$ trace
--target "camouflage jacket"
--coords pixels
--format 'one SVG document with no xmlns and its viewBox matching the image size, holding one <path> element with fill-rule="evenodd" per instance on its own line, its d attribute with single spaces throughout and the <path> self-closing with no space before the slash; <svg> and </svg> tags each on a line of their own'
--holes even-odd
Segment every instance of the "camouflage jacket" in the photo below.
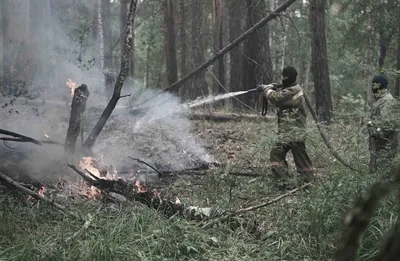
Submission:
<svg viewBox="0 0 400 261">
<path fill-rule="evenodd" d="M 265 97 L 272 103 L 277 106 L 278 110 L 277 114 L 278 120 L 278 134 L 283 138 L 288 141 L 300 141 L 304 140 L 305 136 L 306 120 L 306 106 L 301 87 L 297 84 L 292 85 L 292 86 L 284 88 L 278 88 L 277 90 L 271 89 L 266 89 L 264 92 Z"/>
<path fill-rule="evenodd" d="M 371 114 L 372 130 L 369 132 L 374 134 L 378 138 L 384 139 L 388 140 L 392 142 L 397 142 L 399 114 L 398 113 L 398 104 L 395 99 L 386 88 L 378 93 L 374 95 L 374 102 L 372 108 Z"/>
</svg>

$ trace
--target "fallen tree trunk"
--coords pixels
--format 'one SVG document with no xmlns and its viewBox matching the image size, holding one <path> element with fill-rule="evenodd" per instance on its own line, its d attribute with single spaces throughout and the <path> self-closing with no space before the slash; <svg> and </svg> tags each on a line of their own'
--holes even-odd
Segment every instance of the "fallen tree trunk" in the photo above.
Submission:
<svg viewBox="0 0 400 261">
<path fill-rule="evenodd" d="M 102 130 L 117 104 L 119 99 L 121 98 L 121 91 L 126 78 L 127 78 L 129 71 L 129 63 L 133 46 L 132 45 L 132 38 L 134 33 L 133 29 L 134 21 L 134 16 L 136 12 L 137 0 L 131 0 L 125 34 L 126 34 L 124 47 L 122 51 L 121 57 L 121 61 L 120 72 L 116 81 L 112 97 L 103 112 L 100 118 L 85 142 L 83 146 L 84 151 L 88 153 L 94 145 L 97 138 Z"/>
<path fill-rule="evenodd" d="M 67 131 L 64 148 L 64 152 L 68 155 L 74 153 L 75 151 L 76 142 L 78 137 L 81 132 L 84 119 L 84 114 L 86 106 L 86 102 L 90 94 L 89 90 L 85 84 L 82 85 L 75 89 L 71 105 L 71 111 L 68 130 Z"/>
<path fill-rule="evenodd" d="M 191 113 L 187 115 L 190 120 L 206 120 L 218 122 L 235 121 L 269 121 L 275 117 L 268 117 L 256 115 L 246 114 L 219 114 L 199 113 Z"/>
</svg>

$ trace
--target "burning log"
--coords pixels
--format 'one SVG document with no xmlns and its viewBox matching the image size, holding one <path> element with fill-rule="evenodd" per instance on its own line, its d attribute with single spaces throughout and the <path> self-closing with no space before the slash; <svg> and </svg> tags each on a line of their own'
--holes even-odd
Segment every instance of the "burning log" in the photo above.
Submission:
<svg viewBox="0 0 400 261">
<path fill-rule="evenodd" d="M 82 126 L 84 118 L 84 114 L 86 106 L 86 102 L 90 94 L 89 90 L 85 84 L 84 84 L 73 90 L 73 94 L 74 93 L 71 105 L 71 111 L 68 129 L 64 147 L 65 154 L 70 154 L 75 152 L 75 147 L 77 139 L 82 130 Z"/>
<path fill-rule="evenodd" d="M 114 193 L 124 196 L 128 200 L 139 202 L 162 213 L 167 217 L 177 216 L 181 216 L 191 220 L 201 221 L 210 217 L 212 212 L 210 208 L 201 208 L 182 205 L 178 199 L 175 203 L 166 199 L 162 199 L 158 191 L 154 189 L 150 189 L 145 185 L 142 184 L 137 180 L 129 182 L 120 178 L 114 179 L 108 179 L 99 177 L 85 169 L 86 173 L 80 170 L 72 164 L 68 162 L 68 166 L 83 178 L 86 182 L 100 190 L 102 193 L 106 195 Z"/>
</svg>

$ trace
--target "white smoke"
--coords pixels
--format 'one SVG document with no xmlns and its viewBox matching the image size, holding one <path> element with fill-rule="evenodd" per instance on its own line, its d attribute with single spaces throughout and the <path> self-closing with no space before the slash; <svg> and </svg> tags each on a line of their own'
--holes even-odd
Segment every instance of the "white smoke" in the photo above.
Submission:
<svg viewBox="0 0 400 261">
<path fill-rule="evenodd" d="M 72 15 L 58 9 L 59 13 L 48 16 L 27 43 L 21 36 L 26 33 L 24 26 L 11 26 L 17 42 L 23 42 L 24 51 L 33 57 L 34 64 L 28 62 L 30 79 L 26 88 L 33 99 L 26 99 L 22 96 L 10 103 L 10 98 L 0 98 L 0 128 L 20 133 L 36 139 L 48 139 L 49 135 L 53 141 L 64 142 L 69 120 L 71 95 L 65 83 L 70 78 L 79 85 L 84 83 L 89 87 L 90 95 L 87 104 L 87 118 L 84 135 L 86 139 L 110 98 L 105 95 L 104 76 L 95 66 L 88 69 L 79 67 L 78 57 L 81 56 L 81 65 L 95 57 L 96 47 L 83 51 L 76 39 L 71 39 L 70 34 L 83 24 L 88 23 L 94 17 L 86 17 L 84 23 L 79 19 L 74 20 L 78 24 L 69 24 L 67 28 L 62 16 Z M 107 123 L 95 145 L 94 150 L 99 155 L 104 155 L 105 163 L 115 165 L 117 169 L 133 163 L 128 161 L 127 156 L 137 157 L 163 168 L 174 170 L 191 167 L 203 162 L 213 162 L 214 160 L 204 149 L 199 140 L 190 133 L 190 121 L 184 116 L 185 110 L 180 106 L 178 98 L 168 93 L 161 94 L 152 100 L 146 110 L 137 115 L 132 115 L 127 106 L 140 103 L 155 94 L 156 90 L 146 89 L 138 82 L 128 78 L 121 93 L 132 95 L 128 98 L 122 98 L 113 115 Z M 54 145 L 37 146 L 25 143 L 0 144 L 0 157 L 4 159 L 17 160 L 24 164 L 31 174 L 43 178 L 55 177 L 63 178 L 65 173 L 59 172 L 54 162 L 63 158 L 63 147 Z M 14 6 L 13 13 L 28 13 L 27 1 L 17 0 L 21 5 Z M 92 1 L 86 0 L 83 12 L 93 13 Z M 41 2 L 47 2 L 43 10 L 50 12 L 50 0 L 43 1 L 28 1 L 34 4 Z M 30 19 L 38 19 L 44 14 L 38 13 Z M 14 44 L 12 52 L 16 54 L 18 44 Z M 71 1 L 67 0 L 60 2 L 65 6 Z M 82 145 L 79 137 L 77 146 Z M 11 145 L 12 149 L 5 145 Z"/>
</svg>

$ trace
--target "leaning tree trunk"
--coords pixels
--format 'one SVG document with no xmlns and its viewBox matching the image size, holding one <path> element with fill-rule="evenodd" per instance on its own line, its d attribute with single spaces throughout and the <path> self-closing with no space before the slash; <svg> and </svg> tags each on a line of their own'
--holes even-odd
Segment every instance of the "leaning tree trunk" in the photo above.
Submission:
<svg viewBox="0 0 400 261">
<path fill-rule="evenodd" d="M 137 0 L 131 0 L 129 9 L 128 18 L 126 24 L 126 28 L 123 41 L 124 45 L 121 53 L 121 60 L 120 71 L 116 81 L 113 94 L 110 100 L 92 131 L 83 146 L 83 150 L 87 153 L 90 153 L 93 146 L 99 135 L 113 111 L 118 102 L 121 97 L 121 91 L 125 80 L 129 74 L 129 61 L 131 57 L 131 52 L 133 48 L 132 44 L 132 40 L 134 27 L 134 19 L 136 10 Z"/>
<path fill-rule="evenodd" d="M 175 43 L 176 41 L 175 36 L 175 32 L 174 9 L 174 5 L 173 0 L 164 0 L 164 41 L 164 46 L 166 58 L 166 64 L 168 84 L 171 85 L 176 82 L 177 82 L 178 78 L 177 60 Z M 179 87 L 177 88 L 172 88 L 170 91 L 177 94 L 179 91 Z"/>
<path fill-rule="evenodd" d="M 192 0 L 191 4 L 192 10 L 192 40 L 191 45 L 192 57 L 191 68 L 195 68 L 202 64 L 205 60 L 204 53 L 204 46 L 203 39 L 204 41 L 203 26 L 203 16 L 204 2 L 197 0 Z M 204 96 L 208 95 L 208 87 L 205 78 L 205 73 L 206 72 L 202 71 L 192 78 L 192 84 L 190 94 L 190 98 L 194 99 L 200 96 Z"/>
<path fill-rule="evenodd" d="M 223 11 L 224 5 L 223 0 L 212 0 L 212 19 L 213 41 L 213 47 L 214 53 L 216 53 L 223 48 Z M 225 80 L 224 57 L 223 56 L 215 62 L 213 66 L 213 94 L 218 95 L 216 94 L 224 93 Z M 224 103 L 221 101 L 221 105 Z"/>
<path fill-rule="evenodd" d="M 256 84 L 267 84 L 272 82 L 272 63 L 270 54 L 269 39 L 269 33 L 268 26 L 258 29 L 254 34 L 249 36 L 244 45 L 245 58 L 243 68 L 244 73 L 243 88 L 247 89 L 256 88 Z M 264 17 L 266 10 L 265 1 L 251 0 L 246 0 L 247 8 L 247 28 L 251 27 Z M 248 98 L 247 103 L 254 108 L 254 101 L 258 104 L 262 95 L 252 94 L 255 96 L 247 95 Z"/>
<path fill-rule="evenodd" d="M 312 72 L 313 76 L 315 93 L 316 109 L 319 119 L 327 124 L 331 123 L 332 114 L 333 110 L 330 84 L 328 62 L 325 29 L 325 0 L 310 0 L 310 26 L 311 30 L 312 64 Z"/>
<path fill-rule="evenodd" d="M 242 20 L 244 17 L 244 4 L 243 0 L 228 0 L 229 28 L 229 41 L 232 42 L 240 36 L 242 32 Z M 238 91 L 243 90 L 242 83 L 243 72 L 242 68 L 243 64 L 243 56 L 241 50 L 240 51 L 241 46 L 239 45 L 232 50 L 229 54 L 230 60 L 230 76 L 229 81 L 230 91 Z M 232 105 L 234 109 L 238 109 L 242 108 L 242 102 L 244 102 L 244 96 L 240 96 L 232 100 Z"/>
<path fill-rule="evenodd" d="M 180 74 L 182 78 L 187 72 L 187 64 L 186 60 L 187 54 L 186 31 L 186 9 L 185 0 L 179 0 L 179 14 L 178 12 L 179 22 L 178 33 L 180 49 Z M 180 89 L 180 96 L 182 100 L 186 100 L 188 97 L 188 93 L 187 95 L 188 90 L 185 88 L 185 84 L 183 84 Z"/>
<path fill-rule="evenodd" d="M 10 25 L 9 13 L 10 11 L 10 4 L 9 0 L 1 0 L 2 28 L 2 34 L 3 44 L 2 48 L 3 62 L 3 87 L 2 89 L 3 93 L 8 95 L 12 91 L 11 82 L 11 49 L 10 42 L 11 42 L 9 29 Z"/>
</svg>

